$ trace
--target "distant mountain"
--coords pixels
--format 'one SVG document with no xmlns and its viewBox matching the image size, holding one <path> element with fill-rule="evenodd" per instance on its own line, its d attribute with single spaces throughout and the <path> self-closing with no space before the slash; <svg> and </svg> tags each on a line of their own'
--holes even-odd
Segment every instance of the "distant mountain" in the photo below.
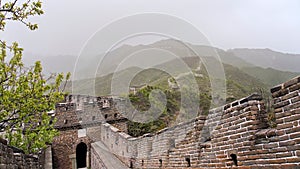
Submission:
<svg viewBox="0 0 300 169">
<path fill-rule="evenodd" d="M 71 56 L 71 55 L 47 57 L 43 56 L 39 57 L 32 54 L 25 53 L 24 62 L 28 65 L 32 65 L 34 61 L 41 60 L 45 73 L 62 72 L 70 72 L 74 75 L 76 75 L 76 79 L 85 79 L 76 86 L 79 91 L 90 90 L 80 86 L 87 86 L 87 84 L 95 83 L 98 86 L 107 86 L 110 82 L 108 76 L 112 75 L 111 73 L 115 72 L 121 62 L 128 56 L 136 52 L 151 49 L 156 49 L 169 52 L 186 61 L 193 66 L 198 65 L 198 62 L 188 61 L 190 57 L 195 57 L 197 54 L 206 59 L 212 56 L 218 57 L 223 64 L 224 62 L 225 71 L 232 70 L 230 74 L 225 74 L 228 77 L 234 74 L 233 70 L 237 72 L 249 75 L 269 87 L 279 84 L 299 74 L 293 72 L 300 72 L 300 67 L 298 66 L 300 62 L 300 54 L 286 54 L 273 51 L 269 49 L 234 49 L 226 51 L 214 47 L 208 46 L 193 45 L 188 43 L 184 44 L 178 41 L 169 39 L 155 42 L 155 43 L 147 45 L 138 45 L 134 46 L 130 45 L 123 45 L 112 50 L 108 53 L 95 56 L 88 56 L 77 62 L 82 70 L 78 75 L 73 72 L 77 60 L 77 56 Z M 136 58 L 132 64 L 121 68 L 115 76 L 116 77 L 127 77 L 122 75 L 131 71 L 140 71 L 145 69 L 147 63 L 157 60 L 162 63 L 172 62 L 172 58 L 165 58 L 161 57 L 159 52 L 155 53 L 145 53 L 142 59 Z M 153 85 L 156 77 L 158 76 L 150 76 L 152 79 L 138 75 L 136 78 L 141 80 L 132 81 L 133 84 L 144 80 L 150 80 Z M 106 94 L 110 92 L 105 88 L 100 91 L 97 89 L 97 94 Z M 100 68 L 96 70 L 98 63 L 105 54 L 105 58 L 102 61 L 106 64 L 101 64 Z M 169 66 L 174 72 L 181 66 L 172 64 Z M 149 73 L 149 69 L 145 75 L 156 75 L 156 73 Z M 163 80 L 158 78 L 156 85 L 165 80 Z M 242 76 L 237 75 L 242 79 Z M 243 79 L 247 82 L 247 79 Z"/>
<path fill-rule="evenodd" d="M 236 56 L 254 65 L 265 68 L 271 68 L 284 71 L 299 72 L 300 72 L 300 65 L 299 67 L 300 61 L 300 54 L 291 54 L 278 52 L 268 49 L 249 49 L 243 48 L 245 49 L 235 49 L 229 50 L 226 52 L 231 52 Z"/>
<path fill-rule="evenodd" d="M 131 81 L 130 86 L 139 86 L 143 85 L 158 86 L 164 89 L 171 89 L 168 85 L 168 79 L 172 77 L 168 73 L 161 71 L 160 67 L 174 67 L 179 73 L 181 69 L 175 66 L 179 63 L 174 59 L 156 66 L 156 68 L 144 69 L 134 67 L 123 70 L 93 79 L 85 79 L 72 82 L 77 84 L 76 86 L 77 93 L 85 94 L 90 92 L 90 84 L 93 83 L 95 84 L 95 94 L 100 96 L 103 95 L 109 95 L 111 92 L 111 83 L 113 78 L 117 78 L 122 81 L 126 79 L 133 73 L 139 71 L 139 72 Z M 261 90 L 268 92 L 267 86 L 258 79 L 248 74 L 233 66 L 224 63 L 224 68 L 226 77 L 227 93 L 227 97 L 230 101 L 236 99 L 244 97 L 254 92 L 258 92 Z M 183 59 L 186 64 L 196 73 L 201 76 L 196 77 L 200 92 L 207 93 L 210 89 L 210 80 L 208 75 L 205 69 L 197 70 L 196 69 L 199 65 L 194 63 L 199 63 L 199 59 L 194 57 L 188 57 Z M 212 59 L 211 62 L 217 62 Z M 121 86 L 124 84 L 116 84 Z M 204 67 L 203 65 L 199 67 Z M 67 89 L 70 91 L 70 88 Z"/>
<path fill-rule="evenodd" d="M 240 58 L 236 56 L 233 52 L 221 50 L 222 49 L 218 49 L 217 51 L 220 57 L 222 62 L 236 67 L 238 68 L 249 67 L 254 67 L 255 65 L 248 62 L 243 59 Z"/>
<path fill-rule="evenodd" d="M 244 67 L 239 69 L 243 70 L 242 71 L 258 79 L 262 82 L 266 84 L 269 88 L 281 83 L 282 83 L 290 79 L 299 75 L 300 75 L 300 73 L 296 73 L 285 71 L 281 71 L 271 68 L 252 67 Z"/>
<path fill-rule="evenodd" d="M 43 67 L 43 71 L 45 74 L 56 73 L 64 72 L 65 73 L 69 72 L 73 72 L 74 66 L 76 62 L 77 56 L 69 55 L 64 55 L 46 56 L 42 56 L 31 53 L 25 52 L 23 58 L 23 59 L 25 66 L 29 67 L 33 65 L 35 61 L 41 61 L 42 67 Z"/>
<path fill-rule="evenodd" d="M 251 59 L 245 59 L 233 50 L 225 51 L 214 47 L 194 45 L 188 44 L 188 46 L 177 41 L 169 40 L 164 40 L 148 45 L 140 45 L 134 46 L 128 45 L 124 45 L 113 50 L 106 54 L 101 54 L 94 56 L 89 56 L 81 68 L 86 71 L 81 72 L 82 77 L 69 83 L 67 87 L 67 91 L 77 94 L 94 95 L 99 96 L 112 95 L 116 95 L 111 88 L 114 83 L 114 89 L 119 90 L 119 96 L 123 96 L 128 93 L 132 103 L 137 110 L 144 111 L 149 109 L 150 105 L 148 97 L 150 92 L 154 89 L 159 89 L 165 93 L 167 101 L 166 109 L 158 119 L 150 123 L 140 124 L 129 122 L 128 129 L 129 133 L 134 136 L 139 136 L 150 132 L 154 132 L 167 126 L 171 126 L 175 121 L 180 122 L 189 119 L 189 113 L 178 113 L 181 111 L 186 112 L 190 112 L 207 115 L 210 108 L 216 107 L 220 104 L 228 103 L 249 95 L 255 92 L 262 92 L 264 97 L 270 96 L 270 87 L 283 82 L 300 74 L 287 71 L 277 70 L 273 68 L 267 68 L 259 67 L 257 63 L 253 63 Z M 219 87 L 221 91 L 225 90 L 226 94 L 226 100 L 223 99 L 223 93 L 218 93 L 212 96 L 211 80 L 210 73 L 217 72 L 216 65 L 222 61 L 226 80 L 226 90 Z M 106 64 L 101 64 L 100 69 L 93 77 L 85 76 L 85 73 L 94 71 L 93 68 L 104 55 L 106 57 L 102 60 Z M 188 98 L 199 98 L 199 109 L 195 110 L 191 105 L 192 99 L 181 102 L 182 95 Z M 271 56 L 261 56 L 263 63 L 269 61 Z M 166 58 L 163 52 L 171 53 L 175 57 Z M 158 61 L 156 65 L 147 67 L 147 63 L 153 62 Z M 57 66 L 68 60 L 58 59 Z M 139 53 L 132 61 L 127 57 Z M 189 84 L 190 80 L 196 80 L 197 85 Z M 197 86 L 200 92 L 198 97 L 195 93 Z M 219 77 L 214 77 L 217 83 L 220 82 Z M 293 59 L 292 55 L 287 61 L 283 65 Z M 129 63 L 122 67 L 119 67 L 127 61 Z M 149 49 L 151 52 L 141 53 Z M 207 66 L 212 66 L 211 69 L 207 70 Z M 279 53 L 271 51 L 274 55 Z M 269 65 L 265 67 L 271 67 L 275 65 Z M 187 72 L 185 67 L 189 67 Z M 73 83 L 73 90 L 71 84 L 71 83 Z M 182 80 L 187 80 L 182 83 Z M 90 62 L 92 64 L 85 64 Z M 255 52 L 251 55 L 254 56 Z"/>
</svg>

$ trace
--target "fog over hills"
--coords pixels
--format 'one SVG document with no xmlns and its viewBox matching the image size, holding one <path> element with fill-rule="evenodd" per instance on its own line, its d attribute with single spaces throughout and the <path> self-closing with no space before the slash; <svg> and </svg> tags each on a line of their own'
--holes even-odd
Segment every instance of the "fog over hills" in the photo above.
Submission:
<svg viewBox="0 0 300 169">
<path fill-rule="evenodd" d="M 232 52 L 234 54 L 238 57 L 254 65 L 265 68 L 271 68 L 286 71 L 296 72 L 300 72 L 300 65 L 299 67 L 300 59 L 300 54 L 293 54 L 277 52 L 270 49 L 248 49 L 244 48 L 242 49 L 236 49 L 228 50 L 228 52 Z"/>
<path fill-rule="evenodd" d="M 225 51 L 225 50 L 207 46 L 192 45 L 187 43 L 191 48 L 191 50 L 177 41 L 167 39 L 169 40 L 161 40 L 148 45 L 123 45 L 109 52 L 103 60 L 106 64 L 101 66 L 101 71 L 107 74 L 98 74 L 97 77 L 106 75 L 115 71 L 119 63 L 127 56 L 135 52 L 147 49 L 159 49 L 163 50 L 166 49 L 171 52 L 182 58 L 196 55 L 195 52 L 202 57 L 206 57 L 217 53 L 221 60 L 221 62 L 238 68 L 242 71 L 258 79 L 269 87 L 285 81 L 299 74 L 300 70 L 299 64 L 300 62 L 300 54 L 289 54 L 273 51 L 269 49 L 233 49 Z M 43 57 L 39 57 L 26 53 L 23 61 L 27 64 L 32 63 L 36 60 L 41 60 L 46 74 L 56 72 L 69 72 L 73 73 L 77 59 L 78 56 L 63 55 L 59 56 Z M 94 77 L 86 77 L 84 71 L 94 71 L 91 67 L 97 66 L 104 54 L 100 54 L 97 56 L 93 56 L 85 57 L 89 60 L 84 60 L 86 65 L 79 67 L 84 70 L 80 79 L 91 78 Z M 144 56 L 144 62 L 151 62 L 152 57 L 150 52 L 149 56 Z M 133 66 L 137 66 L 143 69 L 143 61 L 141 61 L 139 65 L 130 65 Z M 172 59 L 170 58 L 163 58 L 160 63 L 162 63 Z M 90 74 L 95 74 L 95 72 L 90 72 Z M 81 61 L 76 64 L 80 65 Z M 127 66 L 122 69 L 128 68 Z"/>
</svg>

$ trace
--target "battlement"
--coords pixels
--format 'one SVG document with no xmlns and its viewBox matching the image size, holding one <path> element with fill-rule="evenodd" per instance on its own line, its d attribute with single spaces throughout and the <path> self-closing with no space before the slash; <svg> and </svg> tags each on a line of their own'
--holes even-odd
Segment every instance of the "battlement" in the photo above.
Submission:
<svg viewBox="0 0 300 169">
<path fill-rule="evenodd" d="M 58 120 L 54 127 L 61 129 L 65 129 L 80 128 L 88 126 L 96 126 L 105 121 L 109 122 L 116 125 L 116 127 L 122 128 L 124 132 L 127 131 L 127 119 L 118 111 L 116 107 L 115 108 L 116 103 L 114 103 L 113 98 L 108 96 L 98 97 L 91 96 L 85 95 L 65 95 L 65 102 L 56 104 L 56 108 L 55 115 Z"/>
<path fill-rule="evenodd" d="M 163 129 L 155 134 L 146 134 L 140 137 L 134 138 L 118 130 L 107 123 L 100 125 L 100 141 L 107 146 L 108 151 L 114 154 L 128 166 L 135 168 L 228 168 L 236 167 L 239 168 L 295 168 L 300 167 L 300 76 L 289 81 L 271 89 L 274 100 L 273 106 L 276 118 L 277 128 L 272 128 L 267 125 L 267 112 L 263 98 L 259 95 L 255 94 L 211 110 L 207 117 L 200 116 L 188 122 L 177 125 L 173 127 Z M 100 163 L 105 167 L 105 161 Z M 93 151 L 97 150 L 92 147 Z"/>
<path fill-rule="evenodd" d="M 57 104 L 56 116 L 59 116 L 58 123 L 60 127 L 61 135 L 57 137 L 53 144 L 53 149 L 55 153 L 62 152 L 58 159 L 61 159 L 60 164 L 68 168 L 70 161 L 68 153 L 75 153 L 76 145 L 82 140 L 90 146 L 90 164 L 91 168 L 107 168 L 105 159 L 100 159 L 102 151 L 99 150 L 99 145 L 104 146 L 107 153 L 109 152 L 128 167 L 135 168 L 214 168 L 245 168 L 249 169 L 270 168 L 300 168 L 300 77 L 296 77 L 271 89 L 273 100 L 273 108 L 267 109 L 263 99 L 258 93 L 232 102 L 223 106 L 212 109 L 207 116 L 199 116 L 187 122 L 163 129 L 155 133 L 145 135 L 138 137 L 132 137 L 126 133 L 126 121 L 121 121 L 125 119 L 118 111 L 112 97 L 70 96 L 66 97 L 66 103 Z M 276 125 L 272 126 L 268 125 L 270 110 L 275 114 L 276 121 Z M 79 124 L 80 127 L 76 128 L 73 124 Z M 68 146 L 58 146 L 65 143 Z M 93 140 L 97 144 L 90 144 Z M 71 121 L 76 118 L 76 122 Z M 65 124 L 67 118 L 67 124 Z"/>
</svg>

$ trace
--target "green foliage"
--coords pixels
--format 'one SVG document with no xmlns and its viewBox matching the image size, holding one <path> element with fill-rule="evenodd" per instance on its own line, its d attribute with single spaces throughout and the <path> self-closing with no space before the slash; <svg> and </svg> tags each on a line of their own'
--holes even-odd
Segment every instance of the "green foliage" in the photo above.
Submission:
<svg viewBox="0 0 300 169">
<path fill-rule="evenodd" d="M 56 77 L 55 83 L 48 84 L 47 81 L 42 74 L 42 68 L 41 64 L 38 60 L 32 68 L 25 68 L 22 62 L 22 53 L 23 49 L 18 47 L 17 43 L 13 44 L 8 53 L 12 53 L 12 57 L 6 63 L 7 57 L 7 48 L 3 42 L 0 46 L 0 101 L 0 130 L 5 132 L 5 137 L 7 138 L 10 145 L 18 147 L 22 149 L 27 153 L 35 153 L 46 146 L 46 144 L 51 142 L 53 137 L 59 133 L 53 127 L 55 120 L 46 113 L 55 109 L 55 104 L 64 98 L 64 93 L 58 90 L 64 78 L 63 74 L 58 74 Z M 66 77 L 69 78 L 69 73 Z"/>
<path fill-rule="evenodd" d="M 226 74 L 227 96 L 227 100 L 226 98 L 227 103 L 247 96 L 255 92 L 259 92 L 263 91 L 266 95 L 270 95 L 267 85 L 263 83 L 258 79 L 252 76 L 245 73 L 239 69 L 235 67 L 228 65 L 224 64 L 225 74 Z"/>
<path fill-rule="evenodd" d="M 132 136 L 136 137 L 141 136 L 147 133 L 154 133 L 166 127 L 167 127 L 165 123 L 162 119 L 160 119 L 147 123 L 141 123 L 129 121 L 128 124 L 128 133 Z"/>
<path fill-rule="evenodd" d="M 5 2 L 2 3 L 2 0 L 0 0 L 0 30 L 4 31 L 6 24 L 7 21 L 18 21 L 26 25 L 30 30 L 34 30 L 38 28 L 38 25 L 27 21 L 28 17 L 38 15 L 40 15 L 44 13 L 42 9 L 42 2 L 38 0 L 31 0 L 23 2 L 18 2 L 18 0 L 9 1 Z"/>
<path fill-rule="evenodd" d="M 190 105 L 194 103 L 191 102 L 198 99 L 196 97 L 200 98 L 200 105 L 199 109 L 203 114 L 207 114 L 210 107 L 210 97 L 209 93 L 201 93 L 199 97 L 194 91 L 187 86 L 183 87 L 182 91 L 173 90 L 167 89 L 162 89 L 157 86 L 146 86 L 138 91 L 135 95 L 131 94 L 129 96 L 131 102 L 136 109 L 140 111 L 145 111 L 150 108 L 149 95 L 151 91 L 155 89 L 159 89 L 163 91 L 167 99 L 166 108 L 158 118 L 148 123 L 141 123 L 129 121 L 128 126 L 128 133 L 133 136 L 137 137 L 147 133 L 154 133 L 166 127 L 171 126 L 176 120 L 178 118 L 186 120 L 190 120 L 191 118 L 188 112 L 192 112 L 199 111 L 191 109 Z M 181 105 L 181 98 L 184 95 L 189 99 L 184 101 L 183 105 Z M 178 116 L 180 109 L 179 111 L 180 106 L 181 106 L 184 116 Z"/>
<path fill-rule="evenodd" d="M 149 70 L 151 71 L 144 71 L 138 76 L 131 81 L 135 85 L 139 85 L 146 81 L 148 82 L 148 86 L 141 89 L 135 94 L 137 95 L 130 94 L 131 101 L 137 110 L 142 111 L 147 111 L 150 107 L 150 103 L 148 99 L 149 93 L 154 89 L 160 89 L 166 94 L 167 100 L 167 104 L 166 109 L 158 119 L 150 123 L 142 124 L 134 122 L 130 122 L 128 128 L 130 135 L 137 136 L 144 135 L 142 134 L 156 132 L 164 127 L 171 126 L 176 121 L 185 121 L 191 119 L 189 112 L 193 112 L 192 117 L 197 110 L 193 110 L 191 106 L 193 101 L 199 99 L 199 112 L 195 113 L 198 114 L 207 115 L 210 109 L 216 106 L 211 103 L 212 99 L 211 95 L 210 80 L 206 71 L 201 69 L 198 73 L 204 75 L 201 77 L 197 77 L 196 79 L 199 91 L 199 95 L 193 89 L 197 86 L 189 86 L 185 85 L 181 86 L 180 90 L 173 90 L 164 84 L 170 77 L 172 82 L 173 80 L 169 75 L 163 74 L 159 71 Z M 237 68 L 229 65 L 224 64 L 224 67 L 227 80 L 227 97 L 226 101 L 229 102 L 245 97 L 251 94 L 251 93 L 263 91 L 267 95 L 269 94 L 266 89 L 266 85 L 262 83 L 257 79 L 241 71 Z M 188 98 L 181 104 L 181 97 Z M 191 58 L 189 62 L 195 63 L 196 61 Z M 148 79 L 144 79 L 140 80 L 142 76 Z M 182 78 L 189 78 L 184 76 Z M 180 113 L 179 111 L 184 111 Z"/>
<path fill-rule="evenodd" d="M 175 99 L 178 99 L 178 95 L 172 92 L 168 91 L 163 91 L 166 95 L 167 99 L 167 103 L 166 108 L 162 114 L 156 119 L 150 122 L 146 123 L 142 123 L 134 122 L 130 121 L 128 124 L 128 133 L 133 136 L 137 137 L 147 133 L 153 133 L 158 131 L 168 126 L 171 121 L 175 118 L 175 112 L 179 110 L 178 105 L 178 101 Z M 149 94 L 150 96 L 151 91 L 155 89 L 158 89 L 163 90 L 158 87 L 151 86 L 147 86 L 137 91 L 136 95 L 130 94 L 129 97 L 133 105 L 137 110 L 142 111 L 147 111 L 150 107 Z"/>
<path fill-rule="evenodd" d="M 187 58 L 183 58 L 183 61 L 190 66 L 191 70 L 200 76 L 195 77 L 198 86 L 194 86 L 181 85 L 180 90 L 171 88 L 168 83 L 168 81 L 174 83 L 178 80 L 189 80 L 187 76 L 179 76 L 173 77 L 167 73 L 161 70 L 153 68 L 143 70 L 139 68 L 133 67 L 111 74 L 93 79 L 86 79 L 77 81 L 83 93 L 88 90 L 86 83 L 90 83 L 96 81 L 96 92 L 98 96 L 110 94 L 111 81 L 113 76 L 117 78 L 128 77 L 128 75 L 138 70 L 139 72 L 131 81 L 131 86 L 140 86 L 147 85 L 135 94 L 137 95 L 130 94 L 129 96 L 133 105 L 134 105 L 137 110 L 141 111 L 145 111 L 150 108 L 150 104 L 148 97 L 151 90 L 155 89 L 159 89 L 165 93 L 167 98 L 167 104 L 166 109 L 157 120 L 162 123 L 156 123 L 160 125 L 156 125 L 153 123 L 142 124 L 131 122 L 129 124 L 129 135 L 138 136 L 148 133 L 155 132 L 165 126 L 172 126 L 175 122 L 179 122 L 188 120 L 197 113 L 198 114 L 207 115 L 210 109 L 220 105 L 213 105 L 218 103 L 219 99 L 228 103 L 247 96 L 255 92 L 263 91 L 267 95 L 271 95 L 267 89 L 267 85 L 263 83 L 258 79 L 242 71 L 238 68 L 227 64 L 223 64 L 226 77 L 226 100 L 224 100 L 218 96 L 214 96 L 215 98 L 212 98 L 211 93 L 211 88 L 210 77 L 203 64 L 199 66 L 199 59 L 192 57 Z M 181 70 L 180 67 L 176 67 L 176 61 L 174 60 L 161 64 L 161 67 L 167 67 L 174 68 L 171 70 L 180 74 Z M 197 110 L 192 110 L 191 107 L 192 101 L 199 97 L 199 112 L 194 112 Z M 181 97 L 183 96 L 188 99 L 181 106 Z M 208 64 L 216 64 L 217 60 L 210 59 Z M 199 91 L 199 95 L 194 91 L 195 87 L 198 87 Z M 191 117 L 187 112 L 192 112 L 194 113 Z M 183 112 L 179 113 L 180 106 Z M 196 68 L 200 66 L 200 71 Z M 217 102 L 212 102 L 212 99 Z"/>
<path fill-rule="evenodd" d="M 55 109 L 55 104 L 64 98 L 65 93 L 60 90 L 61 83 L 65 80 L 67 81 L 70 77 L 69 72 L 64 79 L 64 74 L 59 74 L 55 76 L 51 76 L 46 79 L 42 72 L 42 67 L 40 62 L 38 61 L 30 68 L 23 67 L 22 56 L 23 49 L 19 47 L 17 43 L 13 43 L 11 46 L 7 46 L 3 40 L 0 40 L 0 132 L 5 133 L 0 136 L 5 137 L 10 145 L 20 148 L 27 154 L 36 153 L 45 148 L 47 143 L 51 143 L 54 136 L 58 135 L 58 131 L 54 127 L 56 119 L 48 115 L 48 112 Z M 3 2 L 0 0 L 0 30 L 4 31 L 6 23 L 6 21 L 16 21 L 25 24 L 30 30 L 34 30 L 38 28 L 37 24 L 32 24 L 26 20 L 31 16 L 39 15 L 43 14 L 42 5 L 41 1 L 37 0 L 30 0 L 23 3 L 16 0 Z M 55 81 L 51 83 L 48 82 L 53 79 L 55 79 Z"/>
<path fill-rule="evenodd" d="M 263 95 L 263 99 L 265 103 L 265 108 L 266 112 L 265 112 L 267 116 L 267 120 L 268 126 L 272 128 L 276 128 L 277 126 L 275 113 L 273 105 L 271 99 L 272 101 L 271 96 L 268 95 L 262 91 L 261 92 L 262 97 Z"/>
</svg>

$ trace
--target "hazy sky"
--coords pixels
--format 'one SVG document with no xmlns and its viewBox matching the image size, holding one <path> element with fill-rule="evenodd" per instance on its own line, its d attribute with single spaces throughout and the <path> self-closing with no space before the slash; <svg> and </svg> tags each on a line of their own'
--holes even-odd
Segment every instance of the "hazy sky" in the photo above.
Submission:
<svg viewBox="0 0 300 169">
<path fill-rule="evenodd" d="M 10 23 L 4 33 L 0 33 L 1 39 L 8 41 L 17 41 L 24 47 L 26 52 L 47 56 L 48 55 L 77 55 L 84 44 L 98 29 L 119 18 L 134 14 L 148 12 L 158 12 L 173 15 L 181 18 L 189 22 L 195 26 L 205 34 L 210 41 L 212 45 L 223 49 L 236 48 L 269 48 L 278 51 L 292 53 L 300 53 L 300 0 L 105 0 L 86 0 L 82 1 L 74 0 L 49 0 L 43 2 L 45 14 L 42 16 L 33 17 L 31 20 L 39 24 L 39 29 L 36 31 L 30 31 L 22 25 L 18 23 Z"/>
</svg>

